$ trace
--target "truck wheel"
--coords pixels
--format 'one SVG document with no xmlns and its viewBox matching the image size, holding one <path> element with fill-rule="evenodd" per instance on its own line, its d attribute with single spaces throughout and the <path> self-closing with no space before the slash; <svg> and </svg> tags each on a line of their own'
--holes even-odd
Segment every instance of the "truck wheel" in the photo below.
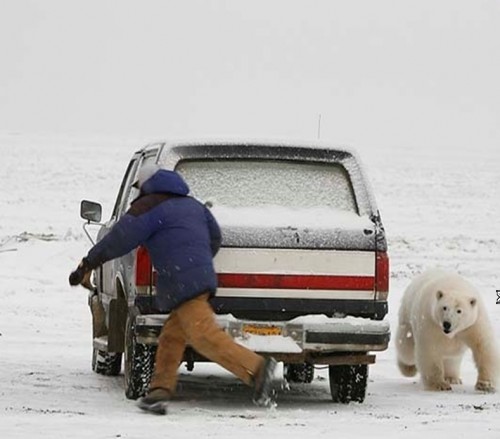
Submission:
<svg viewBox="0 0 500 439">
<path fill-rule="evenodd" d="M 284 363 L 284 377 L 286 381 L 296 383 L 312 383 L 314 376 L 314 366 L 308 363 L 294 364 Z"/>
<path fill-rule="evenodd" d="M 137 342 L 135 332 L 135 325 L 129 316 L 127 320 L 125 335 L 125 357 L 124 366 L 125 388 L 125 394 L 128 399 L 137 399 L 145 394 L 149 385 L 153 373 L 154 365 L 155 347 L 143 344 Z"/>
<path fill-rule="evenodd" d="M 331 394 L 333 402 L 338 402 L 346 404 L 352 401 L 361 403 L 365 400 L 368 377 L 368 365 L 329 365 L 329 379 Z"/>
<path fill-rule="evenodd" d="M 122 354 L 120 353 L 110 353 L 94 348 L 92 358 L 92 370 L 97 373 L 102 375 L 109 376 L 118 376 L 121 370 Z"/>
</svg>

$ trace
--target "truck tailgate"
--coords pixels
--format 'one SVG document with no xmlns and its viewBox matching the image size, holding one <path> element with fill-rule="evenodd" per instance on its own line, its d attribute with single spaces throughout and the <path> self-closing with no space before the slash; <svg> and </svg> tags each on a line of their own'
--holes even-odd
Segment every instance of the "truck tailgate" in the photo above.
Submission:
<svg viewBox="0 0 500 439">
<path fill-rule="evenodd" d="M 324 314 L 330 317 L 348 315 L 362 317 L 383 318 L 387 311 L 387 302 L 377 300 L 377 269 L 379 257 L 377 251 L 359 250 L 300 249 L 268 248 L 232 248 L 221 248 L 215 260 L 215 264 L 219 285 L 216 295 L 212 302 L 218 314 L 231 313 L 240 318 L 247 318 L 257 320 L 285 320 L 303 315 L 314 314 Z"/>
<path fill-rule="evenodd" d="M 215 259 L 215 265 L 218 276 L 219 286 L 216 297 L 229 297 L 299 299 L 311 300 L 316 299 L 332 299 L 375 300 L 375 252 L 365 251 L 355 251 L 276 249 L 222 248 Z"/>
</svg>

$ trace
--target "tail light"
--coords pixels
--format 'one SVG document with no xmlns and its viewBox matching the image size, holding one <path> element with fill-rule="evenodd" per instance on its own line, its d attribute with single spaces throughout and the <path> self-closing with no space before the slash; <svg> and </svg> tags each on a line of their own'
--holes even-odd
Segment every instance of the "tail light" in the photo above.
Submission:
<svg viewBox="0 0 500 439">
<path fill-rule="evenodd" d="M 151 262 L 150 257 L 148 251 L 142 246 L 137 249 L 136 253 L 135 276 L 135 285 L 138 287 L 148 287 L 148 291 L 153 285 L 153 271 Z"/>
<path fill-rule="evenodd" d="M 386 299 L 389 291 L 389 279 L 390 275 L 389 270 L 389 258 L 387 252 L 377 252 L 376 259 L 376 278 L 375 283 L 377 295 L 377 299 Z"/>
</svg>

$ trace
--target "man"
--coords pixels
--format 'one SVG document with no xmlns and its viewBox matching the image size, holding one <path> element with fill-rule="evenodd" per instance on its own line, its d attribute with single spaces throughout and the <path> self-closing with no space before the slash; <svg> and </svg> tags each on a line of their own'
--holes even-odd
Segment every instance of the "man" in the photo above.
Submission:
<svg viewBox="0 0 500 439">
<path fill-rule="evenodd" d="M 216 324 L 213 311 L 208 301 L 216 293 L 217 281 L 212 259 L 218 251 L 221 241 L 220 229 L 214 217 L 206 207 L 188 195 L 190 189 L 180 175 L 173 171 L 162 169 L 157 165 L 146 165 L 141 169 L 136 184 L 141 193 L 123 217 L 119 220 L 105 237 L 93 247 L 70 277 L 70 285 L 87 284 L 91 271 L 107 261 L 122 256 L 140 245 L 146 246 L 158 275 L 156 303 L 157 311 L 170 314 L 161 331 L 156 357 L 155 368 L 148 394 L 139 400 L 139 408 L 156 413 L 166 413 L 167 404 L 175 392 L 177 380 L 177 370 L 182 360 L 186 345 L 192 346 L 197 352 L 227 369 L 247 384 L 254 387 L 254 402 L 259 405 L 267 405 L 276 361 L 272 358 L 265 359 L 237 343 Z"/>
</svg>

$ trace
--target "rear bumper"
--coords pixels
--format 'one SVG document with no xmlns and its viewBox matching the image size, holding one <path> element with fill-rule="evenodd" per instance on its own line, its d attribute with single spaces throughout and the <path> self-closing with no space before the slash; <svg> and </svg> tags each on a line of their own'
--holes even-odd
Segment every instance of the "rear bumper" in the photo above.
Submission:
<svg viewBox="0 0 500 439">
<path fill-rule="evenodd" d="M 235 341 L 258 353 L 272 355 L 283 361 L 307 361 L 314 363 L 335 364 L 335 358 L 340 355 L 353 354 L 357 353 L 362 354 L 372 351 L 382 351 L 388 348 L 390 337 L 390 328 L 388 322 L 351 317 L 341 318 L 329 318 L 325 316 L 310 316 L 300 317 L 286 322 L 280 321 L 266 322 L 235 319 L 232 315 L 216 315 L 217 322 Z M 139 315 L 136 319 L 136 334 L 138 342 L 146 344 L 156 344 L 159 334 L 168 315 Z"/>
</svg>

